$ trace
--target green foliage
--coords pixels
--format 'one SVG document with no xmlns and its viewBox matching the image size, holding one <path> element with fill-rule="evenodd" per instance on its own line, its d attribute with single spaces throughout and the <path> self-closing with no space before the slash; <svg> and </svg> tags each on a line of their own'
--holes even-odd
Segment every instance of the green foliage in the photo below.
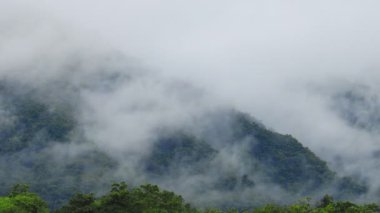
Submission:
<svg viewBox="0 0 380 213">
<path fill-rule="evenodd" d="M 45 213 L 49 212 L 46 202 L 41 199 L 37 194 L 32 193 L 28 191 L 28 186 L 23 184 L 16 184 L 13 188 L 7 197 L 0 197 L 0 212 L 8 213 Z"/>
<path fill-rule="evenodd" d="M 97 199 L 94 198 L 93 194 L 78 194 L 73 197 L 68 204 L 57 211 L 57 213 L 67 213 L 71 212 L 78 213 L 100 213 L 113 212 L 117 213 L 121 212 L 132 213 L 216 213 L 302 213 L 348 213 L 352 212 L 369 213 L 375 213 L 380 212 L 379 206 L 375 204 L 365 204 L 361 205 L 352 203 L 347 201 L 334 201 L 330 195 L 325 195 L 315 206 L 310 203 L 311 199 L 307 197 L 292 205 L 283 205 L 270 204 L 250 210 L 245 210 L 229 209 L 225 210 L 217 209 L 207 209 L 203 210 L 191 208 L 190 205 L 185 203 L 181 196 L 176 195 L 172 192 L 164 191 L 160 190 L 158 186 L 149 184 L 135 188 L 129 189 L 125 182 L 120 183 L 114 183 L 109 193 Z"/>
<path fill-rule="evenodd" d="M 13 201 L 10 197 L 0 197 L 0 212 L 8 213 L 13 212 L 27 212 L 23 210 L 15 205 Z"/>
<path fill-rule="evenodd" d="M 31 193 L 23 193 L 25 194 L 20 194 L 14 197 L 12 197 L 12 199 L 16 206 L 26 210 L 27 212 L 31 212 L 40 213 L 48 212 L 48 210 L 46 202 L 44 201 L 39 197 L 35 194 Z"/>
<path fill-rule="evenodd" d="M 301 188 L 305 188 L 309 190 L 313 190 L 322 185 L 331 182 L 334 177 L 334 173 L 328 168 L 326 163 L 320 159 L 312 152 L 307 148 L 303 147 L 301 143 L 300 143 L 290 135 L 283 135 L 269 130 L 256 122 L 248 115 L 241 113 L 234 113 L 234 134 L 236 139 L 250 138 L 252 140 L 250 153 L 253 159 L 260 162 L 261 167 L 274 182 L 279 184 L 288 190 L 295 191 L 299 190 Z"/>
<path fill-rule="evenodd" d="M 68 204 L 57 210 L 57 213 L 66 213 L 73 212 L 77 213 L 92 212 L 111 212 L 116 213 L 121 212 L 142 213 L 171 213 L 194 212 L 195 210 L 190 207 L 190 205 L 185 203 L 182 197 L 177 195 L 172 192 L 160 190 L 158 186 L 149 184 L 138 187 L 137 188 L 129 189 L 127 185 L 123 182 L 119 183 L 114 183 L 110 192 L 96 200 L 92 194 L 84 195 L 86 194 L 77 194 L 70 200 Z"/>
<path fill-rule="evenodd" d="M 72 131 L 76 124 L 71 111 L 60 106 L 50 106 L 42 102 L 37 101 L 27 97 L 22 96 L 18 97 L 10 97 L 7 103 L 10 113 L 13 117 L 13 122 L 7 126 L 4 126 L 2 130 L 3 134 L 0 135 L 0 153 L 12 152 L 16 152 L 29 147 L 40 148 L 50 141 L 56 141 L 63 142 L 68 140 L 68 136 L 71 130 Z"/>
<path fill-rule="evenodd" d="M 333 197 L 329 195 L 326 195 L 319 201 L 318 206 L 319 207 L 323 208 L 329 205 L 334 202 Z"/>
<path fill-rule="evenodd" d="M 96 148 L 92 143 L 85 139 L 81 132 L 76 130 L 77 124 L 74 107 L 69 103 L 47 99 L 43 100 L 32 88 L 14 83 L 6 83 L 0 80 L 0 95 L 2 116 L 2 120 L 9 120 L 9 122 L 1 122 L 0 129 L 0 170 L 7 172 L 0 173 L 0 194 L 5 194 L 10 186 L 20 181 L 27 182 L 32 190 L 39 193 L 43 198 L 47 200 L 51 208 L 57 208 L 63 205 L 78 190 L 88 192 L 95 188 L 100 189 L 108 183 L 107 177 L 117 165 L 116 161 Z M 57 152 L 53 150 L 56 143 L 69 143 L 85 144 L 88 149 L 75 155 L 69 155 L 67 150 Z"/>
<path fill-rule="evenodd" d="M 156 141 L 151 154 L 146 161 L 146 170 L 151 173 L 160 175 L 167 174 L 170 169 L 174 169 L 180 167 L 193 167 L 194 171 L 197 166 L 199 170 L 199 163 L 201 164 L 212 158 L 216 154 L 216 150 L 213 149 L 208 143 L 193 136 L 181 132 L 177 132 L 173 134 L 160 138 Z"/>
<path fill-rule="evenodd" d="M 70 199 L 69 203 L 56 212 L 58 212 L 65 213 L 63 212 L 72 213 L 86 213 L 95 212 L 96 210 L 96 205 L 94 204 L 95 200 L 95 198 L 93 194 L 87 194 L 77 193 Z"/>
<path fill-rule="evenodd" d="M 334 202 L 331 196 L 325 195 L 318 203 L 314 208 L 309 202 L 303 201 L 297 204 L 286 206 L 282 206 L 271 204 L 253 210 L 253 213 L 376 213 L 380 212 L 379 206 L 375 204 L 366 204 L 362 205 L 356 204 L 346 201 L 340 201 Z"/>
<path fill-rule="evenodd" d="M 278 205 L 273 204 L 269 204 L 265 206 L 254 210 L 253 212 L 256 213 L 280 213 L 284 212 L 284 207 L 282 207 Z"/>
<path fill-rule="evenodd" d="M 227 209 L 228 210 L 214 209 L 207 209 L 203 210 L 193 208 L 184 201 L 182 197 L 171 192 L 162 190 L 156 185 L 147 184 L 134 188 L 129 188 L 125 182 L 112 184 L 111 190 L 106 194 L 98 198 L 91 194 L 76 193 L 66 205 L 59 209 L 54 211 L 56 213 L 147 213 L 380 213 L 380 207 L 376 204 L 357 204 L 347 201 L 335 201 L 331 196 L 326 195 L 318 202 L 314 206 L 310 202 L 310 198 L 301 199 L 298 203 L 290 205 L 284 205 L 270 204 L 257 208 L 249 210 Z M 47 204 L 37 195 L 28 191 L 28 186 L 23 184 L 17 184 L 12 189 L 8 196 L 0 197 L 0 213 L 48 213 Z"/>
<path fill-rule="evenodd" d="M 29 191 L 29 186 L 26 184 L 15 184 L 12 188 L 9 194 L 9 197 L 14 197 L 18 195 L 28 193 Z"/>
</svg>

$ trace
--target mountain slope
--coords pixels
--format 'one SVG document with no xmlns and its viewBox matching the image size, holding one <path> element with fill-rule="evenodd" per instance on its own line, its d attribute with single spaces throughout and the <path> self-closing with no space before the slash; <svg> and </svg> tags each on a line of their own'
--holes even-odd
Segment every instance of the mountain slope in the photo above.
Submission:
<svg viewBox="0 0 380 213">
<path fill-rule="evenodd" d="M 102 149 L 86 137 L 77 114 L 77 106 L 70 103 L 53 101 L 41 98 L 41 90 L 18 86 L 17 83 L 2 82 L 0 93 L 2 122 L 0 128 L 0 170 L 8 172 L 0 174 L 0 193 L 5 194 L 11 185 L 22 182 L 30 184 L 32 190 L 38 193 L 49 202 L 50 207 L 57 208 L 77 191 L 87 192 L 92 191 L 102 192 L 110 181 L 131 180 L 137 183 L 147 181 L 164 185 L 182 194 L 191 201 L 198 202 L 190 198 L 194 196 L 206 200 L 217 194 L 225 194 L 225 196 L 217 196 L 212 205 L 228 207 L 240 207 L 246 205 L 243 200 L 251 200 L 240 196 L 242 192 L 250 194 L 264 194 L 259 203 L 267 202 L 277 196 L 271 190 L 280 190 L 282 194 L 280 199 L 287 201 L 288 197 L 296 199 L 300 196 L 335 192 L 334 196 L 349 195 L 354 197 L 367 191 L 367 187 L 348 177 L 340 178 L 319 158 L 290 135 L 283 135 L 269 130 L 246 114 L 231 110 L 222 110 L 206 115 L 201 115 L 193 124 L 198 128 L 187 128 L 186 124 L 172 129 L 162 130 L 155 137 L 150 139 L 146 153 L 136 157 L 129 167 L 123 166 L 124 162 L 119 160 L 108 151 Z M 127 149 L 119 152 L 129 153 Z M 213 195 L 204 194 L 211 191 Z"/>
<path fill-rule="evenodd" d="M 231 132 L 223 137 L 223 140 L 218 142 L 222 144 L 216 148 L 207 143 L 207 137 L 203 138 L 197 138 L 191 135 L 186 135 L 181 132 L 174 133 L 170 136 L 166 136 L 157 141 L 152 153 L 148 161 L 148 171 L 152 173 L 170 175 L 170 171 L 174 174 L 180 172 L 172 170 L 182 170 L 186 166 L 188 175 L 200 170 L 207 175 L 210 170 L 198 169 L 205 165 L 215 167 L 223 167 L 223 161 L 215 163 L 217 157 L 227 149 L 235 149 L 239 147 L 237 154 L 243 157 L 239 159 L 240 166 L 239 171 L 230 176 L 216 178 L 215 185 L 217 190 L 233 190 L 245 183 L 243 187 L 253 187 L 255 182 L 261 182 L 267 184 L 278 185 L 285 190 L 292 193 L 300 193 L 306 195 L 310 195 L 324 189 L 330 192 L 337 191 L 331 188 L 338 187 L 340 191 L 345 193 L 337 192 L 336 197 L 366 193 L 367 186 L 358 183 L 351 178 L 339 178 L 334 172 L 330 170 L 325 162 L 319 158 L 311 151 L 300 143 L 290 135 L 283 135 L 269 130 L 246 114 L 234 111 L 226 111 L 223 116 L 228 116 L 227 123 L 222 125 L 231 127 L 224 130 Z M 211 130 L 213 126 L 209 126 L 205 129 Z M 218 126 L 219 124 L 211 122 L 211 124 Z M 184 155 L 184 147 L 186 147 L 186 152 Z M 234 173 L 232 167 L 230 173 Z M 159 170 L 151 168 L 160 168 Z"/>
</svg>

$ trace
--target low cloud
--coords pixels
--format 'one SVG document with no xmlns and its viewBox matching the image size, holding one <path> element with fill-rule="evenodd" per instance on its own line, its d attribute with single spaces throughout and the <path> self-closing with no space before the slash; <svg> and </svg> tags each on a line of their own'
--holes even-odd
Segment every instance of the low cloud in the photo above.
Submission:
<svg viewBox="0 0 380 213">
<path fill-rule="evenodd" d="M 273 0 L 264 2 L 252 1 L 231 2 L 227 1 L 167 1 L 159 3 L 155 1 L 83 1 L 50 2 L 3 1 L 0 16 L 0 78 L 4 81 L 17 82 L 14 92 L 26 90 L 36 92 L 42 100 L 58 105 L 64 103 L 75 107 L 75 114 L 80 124 L 80 132 L 97 147 L 112 155 L 120 163 L 115 177 L 126 173 L 142 182 L 146 179 L 133 169 L 139 165 L 135 157 L 141 158 L 149 149 L 158 129 L 165 127 L 184 127 L 204 137 L 203 129 L 183 123 L 196 122 L 197 116 L 206 115 L 216 109 L 234 108 L 249 113 L 270 128 L 293 136 L 323 159 L 340 174 L 353 175 L 368 182 L 373 190 L 369 196 L 376 194 L 380 184 L 377 179 L 379 143 L 378 100 L 380 75 L 378 57 L 380 49 L 378 2 L 370 1 L 358 3 L 353 1 L 283 2 Z M 232 167 L 241 160 L 236 153 L 226 153 L 225 159 L 222 151 L 219 157 Z M 0 110 L 2 118 L 0 126 L 9 125 L 13 117 L 6 111 Z M 207 177 L 194 176 L 194 180 L 177 179 L 186 182 L 198 181 L 208 183 Z M 62 152 L 73 153 L 73 148 L 55 148 L 51 150 L 67 150 Z M 217 147 L 217 141 L 209 135 L 211 143 Z M 186 189 L 178 188 L 180 192 L 187 193 Z"/>
</svg>

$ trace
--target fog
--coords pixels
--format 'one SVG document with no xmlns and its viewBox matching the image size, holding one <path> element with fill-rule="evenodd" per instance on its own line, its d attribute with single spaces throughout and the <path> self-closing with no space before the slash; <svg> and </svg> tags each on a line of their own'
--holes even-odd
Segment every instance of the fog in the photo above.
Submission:
<svg viewBox="0 0 380 213">
<path fill-rule="evenodd" d="M 170 78 L 184 79 L 209 93 L 242 110 L 250 113 L 270 127 L 284 133 L 290 133 L 317 152 L 329 159 L 338 152 L 356 156 L 357 152 L 368 152 L 376 142 L 367 137 L 367 132 L 358 131 L 347 125 L 331 108 L 331 98 L 343 88 L 359 85 L 367 85 L 373 90 L 377 90 L 380 42 L 377 10 L 380 5 L 377 1 L 356 2 L 352 1 L 289 1 L 241 1 L 237 2 L 225 1 L 163 1 L 113 1 L 105 3 L 101 1 L 68 1 L 57 3 L 45 2 L 36 7 L 51 14 L 64 22 L 85 32 L 94 34 L 107 44 L 142 62 L 145 66 Z"/>
<path fill-rule="evenodd" d="M 342 174 L 357 175 L 369 181 L 376 189 L 380 184 L 377 179 L 380 122 L 379 115 L 380 103 L 378 99 L 380 75 L 379 69 L 380 41 L 379 11 L 380 3 L 376 1 L 300 1 L 224 1 L 182 1 L 178 0 L 156 1 L 152 0 L 130 1 L 113 0 L 109 1 L 90 0 L 53 2 L 49 1 L 12 1 L 0 0 L 0 72 L 3 79 L 14 79 L 39 88 L 62 80 L 72 87 L 86 88 L 70 95 L 80 101 L 82 111 L 79 112 L 85 134 L 100 147 L 112 153 L 122 149 L 128 149 L 130 154 L 144 152 L 149 145 L 145 142 L 152 137 L 157 126 L 177 126 L 201 114 L 219 108 L 230 107 L 249 113 L 268 127 L 279 132 L 292 135 L 323 159 L 335 170 Z M 93 85 L 98 75 L 93 73 L 99 73 L 120 83 Z M 348 97 L 344 95 L 351 92 L 355 95 Z M 125 153 L 119 153 L 122 160 Z"/>
</svg>

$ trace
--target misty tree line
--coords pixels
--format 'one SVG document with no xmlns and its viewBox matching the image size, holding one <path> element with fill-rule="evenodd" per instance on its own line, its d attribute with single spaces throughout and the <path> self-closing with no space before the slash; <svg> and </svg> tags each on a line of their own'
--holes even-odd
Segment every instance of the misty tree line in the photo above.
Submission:
<svg viewBox="0 0 380 213">
<path fill-rule="evenodd" d="M 97 197 L 92 193 L 88 194 L 78 193 L 72 196 L 68 203 L 58 209 L 53 210 L 49 210 L 47 203 L 35 193 L 30 192 L 28 186 L 24 184 L 15 184 L 8 195 L 0 197 L 0 212 L 5 213 L 46 213 L 50 212 L 59 213 L 130 213 L 226 213 L 337 213 L 345 213 L 354 212 L 371 213 L 380 212 L 380 207 L 376 204 L 357 204 L 347 201 L 334 201 L 331 196 L 325 195 L 321 200 L 314 204 L 311 204 L 310 199 L 306 198 L 295 204 L 289 205 L 268 204 L 264 206 L 251 209 L 198 209 L 185 202 L 183 198 L 170 191 L 162 190 L 156 185 L 148 184 L 133 188 L 129 188 L 125 182 L 121 182 L 112 184 L 111 190 L 103 196 Z"/>
</svg>

